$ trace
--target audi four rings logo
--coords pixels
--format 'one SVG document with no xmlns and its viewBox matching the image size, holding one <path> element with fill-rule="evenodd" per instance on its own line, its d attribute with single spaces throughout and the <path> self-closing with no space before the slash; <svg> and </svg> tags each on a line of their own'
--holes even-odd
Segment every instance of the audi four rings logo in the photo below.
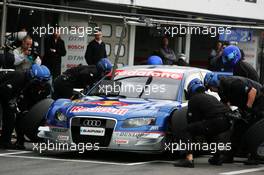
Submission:
<svg viewBox="0 0 264 175">
<path fill-rule="evenodd" d="M 100 120 L 87 120 L 89 119 L 83 121 L 83 123 L 84 126 L 89 126 L 98 127 L 102 125 L 100 124 L 102 124 Z"/>
</svg>

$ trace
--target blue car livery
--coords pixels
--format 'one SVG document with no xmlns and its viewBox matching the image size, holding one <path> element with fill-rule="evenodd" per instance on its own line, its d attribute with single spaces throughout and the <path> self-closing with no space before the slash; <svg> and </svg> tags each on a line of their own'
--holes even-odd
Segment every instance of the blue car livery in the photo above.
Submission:
<svg viewBox="0 0 264 175">
<path fill-rule="evenodd" d="M 46 116 L 46 124 L 39 127 L 39 131 L 38 136 L 51 142 L 58 143 L 74 144 L 83 143 L 89 143 L 99 146 L 101 149 L 112 150 L 158 152 L 164 152 L 165 144 L 168 140 L 168 122 L 175 111 L 187 105 L 184 92 L 188 84 L 192 79 L 197 78 L 202 80 L 207 71 L 203 69 L 189 67 L 169 66 L 133 66 L 131 67 L 126 67 L 116 70 L 114 80 L 111 85 L 107 85 L 106 80 L 99 81 L 90 91 L 87 95 L 77 100 L 61 99 L 54 102 L 49 109 Z M 108 87 L 113 88 L 107 92 Z"/>
</svg>

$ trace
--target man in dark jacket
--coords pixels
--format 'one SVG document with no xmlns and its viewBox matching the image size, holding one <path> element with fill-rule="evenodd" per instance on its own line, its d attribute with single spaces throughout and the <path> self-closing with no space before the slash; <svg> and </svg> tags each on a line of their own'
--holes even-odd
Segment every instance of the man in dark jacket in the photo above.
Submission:
<svg viewBox="0 0 264 175">
<path fill-rule="evenodd" d="M 53 35 L 48 38 L 47 39 L 45 42 L 45 53 L 43 63 L 45 65 L 50 69 L 52 77 L 54 79 L 61 74 L 61 57 L 65 56 L 66 55 L 66 51 L 64 42 L 60 37 L 59 33 L 56 33 L 56 31 Z"/>
<path fill-rule="evenodd" d="M 15 147 L 11 143 L 11 136 L 16 123 L 18 124 L 21 118 L 20 116 L 37 102 L 47 97 L 50 92 L 50 88 L 46 82 L 50 79 L 50 73 L 47 67 L 34 64 L 29 70 L 23 71 L 0 72 L 0 102 L 3 108 L 3 124 L 2 131 L 0 139 L 0 148 L 9 149 Z M 16 147 L 20 149 L 24 149 L 24 135 L 21 126 L 16 126 L 17 140 Z"/>
<path fill-rule="evenodd" d="M 184 143 L 192 143 L 192 139 L 196 136 L 204 136 L 209 139 L 217 139 L 218 144 L 225 141 L 220 138 L 216 138 L 221 134 L 229 130 L 231 126 L 231 121 L 228 115 L 232 111 L 229 107 L 220 102 L 213 96 L 205 93 L 205 88 L 202 81 L 196 78 L 191 81 L 188 85 L 187 90 L 187 97 L 189 100 L 188 105 L 187 116 L 186 116 L 188 124 L 187 127 L 180 132 L 180 137 Z M 188 148 L 186 154 L 186 158 L 175 162 L 174 166 L 181 167 L 187 167 L 194 168 L 193 156 L 192 154 L 193 150 Z M 219 158 L 221 154 L 219 149 L 213 156 L 208 160 L 210 164 L 215 165 L 221 165 L 225 161 Z"/>
<path fill-rule="evenodd" d="M 169 47 L 169 42 L 168 38 L 164 37 L 162 40 L 162 46 L 159 51 L 161 56 L 163 60 L 164 65 L 171 65 L 178 61 L 178 60 L 173 50 L 174 49 L 169 48 L 168 45 Z"/>
<path fill-rule="evenodd" d="M 103 76 L 111 71 L 112 67 L 112 65 L 109 59 L 105 58 L 103 58 L 98 62 L 96 66 L 94 65 L 80 65 L 67 70 L 61 75 L 57 77 L 54 81 L 53 85 L 54 91 L 53 95 L 53 99 L 65 98 L 69 99 L 73 97 L 73 89 L 75 88 L 79 88 L 84 89 L 90 86 L 90 87 L 95 83 L 100 80 Z"/>
<path fill-rule="evenodd" d="M 106 58 L 107 56 L 105 47 L 105 43 L 102 40 L 102 33 L 101 31 L 97 31 L 99 32 L 95 33 L 95 39 L 90 42 L 87 47 L 85 55 L 85 59 L 88 65 L 96 65 L 98 61 L 102 58 Z"/>
<path fill-rule="evenodd" d="M 248 78 L 236 76 L 224 77 L 220 77 L 215 73 L 207 73 L 204 80 L 205 86 L 213 91 L 218 93 L 220 97 L 222 102 L 233 106 L 237 106 L 240 110 L 243 118 L 246 122 L 240 120 L 235 122 L 233 126 L 232 141 L 232 148 L 233 150 L 231 155 L 229 155 L 229 159 L 233 159 L 234 154 L 237 150 L 240 145 L 242 140 L 242 136 L 244 135 L 248 128 L 256 122 L 264 118 L 264 105 L 263 86 L 257 82 L 252 80 Z M 248 156 L 248 160 L 244 163 L 248 165 L 257 164 L 256 155 L 253 154 Z"/>
</svg>

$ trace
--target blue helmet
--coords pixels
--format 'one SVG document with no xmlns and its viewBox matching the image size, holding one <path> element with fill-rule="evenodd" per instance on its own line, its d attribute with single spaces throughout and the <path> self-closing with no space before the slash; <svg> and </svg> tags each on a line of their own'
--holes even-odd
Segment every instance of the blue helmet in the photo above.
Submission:
<svg viewBox="0 0 264 175">
<path fill-rule="evenodd" d="M 240 49 L 237 46 L 231 45 L 229 46 L 227 46 L 224 50 L 223 49 L 222 60 L 224 64 L 228 64 L 232 66 L 236 65 L 236 64 L 241 58 L 241 53 Z"/>
<path fill-rule="evenodd" d="M 45 66 L 43 65 L 33 64 L 31 67 L 31 69 L 29 71 L 30 78 L 39 80 L 40 81 L 46 81 L 50 80 L 51 76 L 49 69 Z"/>
<path fill-rule="evenodd" d="M 147 64 L 150 65 L 163 65 L 163 61 L 162 60 L 159 56 L 153 55 L 154 56 L 150 56 L 147 61 Z"/>
<path fill-rule="evenodd" d="M 204 78 L 204 85 L 206 88 L 213 87 L 218 87 L 220 83 L 220 82 L 219 78 L 217 74 L 212 72 L 208 72 L 208 74 L 207 72 Z"/>
<path fill-rule="evenodd" d="M 205 89 L 205 88 L 203 83 L 200 79 L 196 78 L 192 80 L 191 80 L 187 87 L 187 93 L 190 98 L 191 93 L 192 94 L 200 91 L 204 91 Z"/>
<path fill-rule="evenodd" d="M 112 65 L 111 61 L 107 58 L 102 58 L 96 65 L 96 67 L 98 71 L 98 72 L 103 73 L 107 73 L 111 71 L 113 66 Z"/>
</svg>

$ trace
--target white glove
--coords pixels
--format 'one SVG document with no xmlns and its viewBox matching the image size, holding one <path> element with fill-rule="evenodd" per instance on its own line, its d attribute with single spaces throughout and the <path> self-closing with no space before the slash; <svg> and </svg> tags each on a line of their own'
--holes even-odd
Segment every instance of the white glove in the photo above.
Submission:
<svg viewBox="0 0 264 175">
<path fill-rule="evenodd" d="M 34 62 L 39 65 L 41 65 L 42 62 L 39 56 L 35 59 L 35 61 Z"/>
</svg>

